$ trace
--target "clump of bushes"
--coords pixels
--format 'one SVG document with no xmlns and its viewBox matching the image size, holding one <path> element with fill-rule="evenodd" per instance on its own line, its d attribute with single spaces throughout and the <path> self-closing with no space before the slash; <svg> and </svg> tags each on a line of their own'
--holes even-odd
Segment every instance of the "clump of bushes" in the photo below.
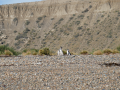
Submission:
<svg viewBox="0 0 120 90">
<path fill-rule="evenodd" d="M 112 52 L 112 50 L 110 49 L 107 49 L 103 50 L 103 53 L 106 54 L 111 54 Z"/>
<path fill-rule="evenodd" d="M 96 50 L 98 51 L 94 51 L 93 54 L 94 55 L 102 55 L 103 54 L 101 50 Z"/>
<path fill-rule="evenodd" d="M 84 50 L 80 52 L 80 54 L 87 55 L 88 53 L 88 51 Z"/>
<path fill-rule="evenodd" d="M 41 55 L 50 55 L 50 51 L 49 48 L 42 48 L 44 49 L 39 50 L 38 54 Z"/>
<path fill-rule="evenodd" d="M 14 49 L 9 47 L 5 45 L 1 45 L 3 46 L 0 46 L 0 55 L 10 55 L 8 56 L 14 55 L 16 56 L 20 53 L 14 50 Z"/>
</svg>

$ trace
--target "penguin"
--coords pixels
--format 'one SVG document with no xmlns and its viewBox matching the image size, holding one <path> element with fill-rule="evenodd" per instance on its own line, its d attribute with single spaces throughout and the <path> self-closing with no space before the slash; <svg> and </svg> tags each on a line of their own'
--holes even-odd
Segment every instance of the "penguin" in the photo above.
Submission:
<svg viewBox="0 0 120 90">
<path fill-rule="evenodd" d="M 60 47 L 60 49 L 58 51 L 58 56 L 64 55 L 63 54 L 62 47 Z"/>
<path fill-rule="evenodd" d="M 67 49 L 67 55 L 71 55 L 71 52 L 70 54 L 69 49 Z"/>
</svg>

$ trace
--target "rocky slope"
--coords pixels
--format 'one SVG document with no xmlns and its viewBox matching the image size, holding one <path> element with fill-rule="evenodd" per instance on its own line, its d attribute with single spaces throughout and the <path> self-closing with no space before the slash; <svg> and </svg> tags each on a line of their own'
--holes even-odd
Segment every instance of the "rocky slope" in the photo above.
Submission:
<svg viewBox="0 0 120 90">
<path fill-rule="evenodd" d="M 120 10 L 119 12 L 120 5 L 120 1 L 118 0 L 45 0 L 47 1 L 35 2 L 27 3 L 23 3 L 7 5 L 1 5 L 0 8 L 0 44 L 3 45 L 8 45 L 13 47 L 17 50 L 21 50 L 25 48 L 34 48 L 39 49 L 44 47 L 48 47 L 54 52 L 59 49 L 60 45 L 64 49 L 68 49 L 72 52 L 79 53 L 81 49 L 82 50 L 87 50 L 91 51 L 95 49 L 113 48 L 113 49 L 120 45 L 119 38 L 120 40 L 120 31 L 119 33 L 120 25 L 120 20 L 119 22 L 120 14 Z"/>
</svg>

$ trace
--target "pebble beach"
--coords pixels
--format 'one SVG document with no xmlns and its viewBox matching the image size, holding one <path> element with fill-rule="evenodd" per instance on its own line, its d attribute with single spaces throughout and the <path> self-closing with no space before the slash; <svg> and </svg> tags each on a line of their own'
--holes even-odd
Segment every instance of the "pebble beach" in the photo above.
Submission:
<svg viewBox="0 0 120 90">
<path fill-rule="evenodd" d="M 28 56 L 8 57 L 0 57 L 0 90 L 120 90 L 120 66 L 115 65 L 107 66 L 103 63 L 115 63 L 120 64 L 120 54 L 114 54 L 116 55 L 111 54 L 109 55 L 81 55 L 61 56 L 34 56 L 30 55 Z"/>
</svg>

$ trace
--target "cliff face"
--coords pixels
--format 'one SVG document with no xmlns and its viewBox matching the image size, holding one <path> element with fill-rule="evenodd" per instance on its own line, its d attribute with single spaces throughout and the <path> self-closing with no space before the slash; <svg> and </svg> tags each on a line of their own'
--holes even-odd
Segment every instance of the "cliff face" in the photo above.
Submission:
<svg viewBox="0 0 120 90">
<path fill-rule="evenodd" d="M 20 50 L 24 48 L 39 48 L 48 47 L 51 49 L 55 49 L 52 51 L 56 51 L 60 46 L 63 46 L 65 50 L 69 47 L 73 52 L 79 52 L 80 50 L 87 49 L 91 50 L 96 49 L 110 48 L 114 48 L 118 46 L 120 43 L 116 43 L 119 38 L 119 32 L 118 34 L 119 28 L 119 13 L 120 1 L 118 0 L 45 0 L 47 1 L 35 2 L 27 3 L 23 3 L 7 5 L 1 5 L 0 8 L 0 43 L 3 44 L 11 46 L 18 50 Z M 100 41 L 104 38 L 106 40 L 102 41 Z M 107 34 L 110 33 L 109 35 Z M 107 38 L 110 37 L 112 38 Z"/>
</svg>

